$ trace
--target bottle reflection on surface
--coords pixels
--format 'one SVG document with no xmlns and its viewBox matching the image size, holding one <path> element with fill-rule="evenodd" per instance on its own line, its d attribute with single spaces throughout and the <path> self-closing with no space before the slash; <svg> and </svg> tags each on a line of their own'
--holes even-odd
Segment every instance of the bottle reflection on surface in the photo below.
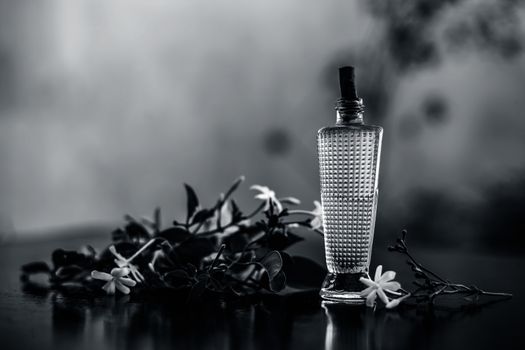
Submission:
<svg viewBox="0 0 525 350">
<path fill-rule="evenodd" d="M 360 307 L 327 301 L 323 301 L 322 306 L 325 312 L 327 318 L 327 322 L 325 338 L 325 350 L 354 349 L 362 349 L 367 350 L 372 349 L 376 349 L 377 342 L 374 338 L 374 318 L 373 311 L 364 307 Z"/>
</svg>

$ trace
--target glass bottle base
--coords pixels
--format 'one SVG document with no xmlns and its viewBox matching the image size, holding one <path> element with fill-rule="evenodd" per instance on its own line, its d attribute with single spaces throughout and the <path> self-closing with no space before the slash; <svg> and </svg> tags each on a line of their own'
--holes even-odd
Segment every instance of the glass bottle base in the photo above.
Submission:
<svg viewBox="0 0 525 350">
<path fill-rule="evenodd" d="M 367 277 L 366 273 L 347 273 L 343 274 L 335 273 L 328 273 L 324 281 L 319 295 L 324 299 L 329 301 L 350 304 L 357 305 L 361 305 L 365 303 L 365 299 L 358 294 L 367 287 L 363 283 L 359 281 L 359 277 Z"/>
</svg>

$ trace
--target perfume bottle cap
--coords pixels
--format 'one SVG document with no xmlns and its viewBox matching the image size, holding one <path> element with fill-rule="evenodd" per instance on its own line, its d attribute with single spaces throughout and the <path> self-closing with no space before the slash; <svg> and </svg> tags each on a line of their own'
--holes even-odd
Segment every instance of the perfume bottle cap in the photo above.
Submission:
<svg viewBox="0 0 525 350">
<path fill-rule="evenodd" d="M 341 96 L 342 99 L 358 100 L 355 84 L 355 71 L 353 66 L 347 66 L 339 68 L 339 77 Z"/>
<path fill-rule="evenodd" d="M 337 101 L 336 108 L 337 112 L 337 119 L 336 123 L 354 123 L 363 121 L 363 115 L 364 108 L 363 101 L 357 95 L 356 89 L 354 67 L 350 66 L 347 66 L 339 68 L 339 76 L 341 96 Z"/>
</svg>

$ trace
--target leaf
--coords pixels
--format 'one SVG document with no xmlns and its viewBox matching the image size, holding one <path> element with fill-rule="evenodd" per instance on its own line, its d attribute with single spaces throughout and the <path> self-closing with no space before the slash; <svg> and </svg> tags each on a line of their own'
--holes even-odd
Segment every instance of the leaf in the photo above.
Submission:
<svg viewBox="0 0 525 350">
<path fill-rule="evenodd" d="M 97 253 L 95 249 L 90 245 L 83 245 L 79 251 L 79 252 L 89 258 L 95 259 Z"/>
<path fill-rule="evenodd" d="M 270 280 L 270 281 L 277 276 L 282 269 L 283 265 L 283 261 L 281 256 L 279 252 L 275 251 L 272 251 L 266 255 L 260 262 L 265 269 L 268 273 Z"/>
<path fill-rule="evenodd" d="M 280 253 L 276 251 L 271 251 L 260 260 L 257 264 L 261 266 L 263 272 L 261 276 L 260 282 L 261 286 L 273 292 L 277 292 L 281 290 L 285 287 L 286 282 L 286 278 L 285 274 L 282 270 L 283 266 L 283 260 Z"/>
<path fill-rule="evenodd" d="M 74 251 L 67 251 L 63 249 L 56 249 L 52 254 L 52 260 L 55 270 L 59 268 L 64 266 L 77 265 L 83 267 L 90 266 L 93 262 L 93 258 L 85 255 L 81 253 Z"/>
<path fill-rule="evenodd" d="M 270 290 L 274 292 L 278 292 L 284 289 L 286 285 L 286 276 L 284 272 L 280 271 L 270 282 Z"/>
<path fill-rule="evenodd" d="M 243 216 L 243 214 L 239 208 L 236 202 L 233 199 L 229 202 L 231 203 L 232 213 L 232 220 L 233 222 L 237 222 L 241 220 Z"/>
<path fill-rule="evenodd" d="M 232 185 L 226 193 L 223 199 L 223 201 L 226 201 L 231 195 L 239 186 L 243 181 L 244 183 L 245 178 L 242 174 L 240 177 L 236 179 Z"/>
<path fill-rule="evenodd" d="M 193 217 L 191 224 L 199 223 L 205 221 L 210 218 L 214 215 L 214 211 L 213 210 L 205 209 L 201 209 L 203 210 L 199 210 Z"/>
<path fill-rule="evenodd" d="M 156 207 L 154 211 L 154 217 L 155 229 L 155 233 L 156 233 L 160 232 L 161 228 L 161 211 L 160 207 Z"/>
<path fill-rule="evenodd" d="M 305 239 L 291 232 L 286 229 L 278 229 L 273 232 L 268 238 L 268 248 L 276 250 L 284 250 L 294 244 Z"/>
<path fill-rule="evenodd" d="M 194 277 L 196 276 L 198 271 L 196 267 L 193 265 L 189 263 L 184 266 L 185 271 L 189 274 L 190 277 Z"/>
<path fill-rule="evenodd" d="M 63 266 L 57 269 L 54 275 L 60 279 L 67 279 L 71 278 L 84 271 L 80 266 L 75 265 L 72 265 L 68 266 Z"/>
<path fill-rule="evenodd" d="M 199 205 L 199 201 L 197 196 L 194 190 L 190 185 L 186 184 L 184 184 L 187 196 L 187 216 L 186 223 L 189 223 L 191 217 L 193 216 Z"/>
<path fill-rule="evenodd" d="M 118 228 L 112 232 L 112 241 L 115 242 L 124 242 L 128 240 L 128 238 L 127 233 L 123 230 L 124 229 Z"/>
<path fill-rule="evenodd" d="M 167 284 L 171 287 L 177 289 L 188 287 L 190 286 L 190 281 L 191 281 L 190 277 L 186 271 L 181 269 L 177 269 L 164 274 L 162 278 L 166 284 Z"/>
<path fill-rule="evenodd" d="M 146 228 L 141 224 L 137 222 L 133 221 L 134 222 L 129 222 L 125 227 L 125 231 L 130 240 L 135 243 L 142 243 L 150 239 L 150 236 Z"/>
<path fill-rule="evenodd" d="M 181 227 L 175 226 L 176 227 L 169 228 L 158 233 L 157 236 L 160 237 L 164 238 L 170 242 L 171 243 L 178 243 L 182 242 L 191 237 L 192 237 L 191 233 L 187 230 Z"/>
<path fill-rule="evenodd" d="M 278 292 L 285 288 L 286 284 L 286 276 L 284 271 L 281 271 L 271 279 L 270 279 L 268 274 L 267 271 L 263 270 L 264 272 L 261 276 L 259 282 L 261 286 L 262 287 L 272 292 Z"/>
<path fill-rule="evenodd" d="M 176 255 L 177 255 L 181 262 L 185 262 L 190 263 L 196 266 L 199 266 L 202 259 L 207 256 L 216 251 L 216 243 L 214 238 L 192 238 L 174 249 Z"/>
<path fill-rule="evenodd" d="M 45 262 L 33 262 L 23 265 L 21 268 L 22 272 L 26 274 L 49 273 L 50 272 L 50 268 L 48 264 Z"/>
<path fill-rule="evenodd" d="M 308 258 L 299 256 L 293 256 L 290 264 L 286 264 L 284 268 L 287 278 L 287 285 L 294 288 L 303 289 L 320 289 L 327 272 L 323 267 L 312 260 Z"/>
<path fill-rule="evenodd" d="M 237 233 L 224 237 L 223 242 L 226 246 L 226 252 L 229 254 L 234 254 L 242 251 L 249 241 L 249 239 L 248 235 L 241 233 Z"/>
</svg>

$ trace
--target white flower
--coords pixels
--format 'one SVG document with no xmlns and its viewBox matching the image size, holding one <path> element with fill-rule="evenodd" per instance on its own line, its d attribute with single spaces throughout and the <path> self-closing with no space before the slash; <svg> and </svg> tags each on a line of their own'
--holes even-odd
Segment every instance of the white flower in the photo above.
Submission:
<svg viewBox="0 0 525 350">
<path fill-rule="evenodd" d="M 120 254 L 116 251 L 116 249 L 114 245 L 109 246 L 109 251 L 116 257 L 114 261 L 119 268 L 128 268 L 133 278 L 138 282 L 143 282 L 145 279 L 143 275 L 141 274 L 136 265 L 132 264 L 130 260 L 125 258 Z"/>
<path fill-rule="evenodd" d="M 315 216 L 310 220 L 310 225 L 312 229 L 318 229 L 322 227 L 322 216 L 323 210 L 320 202 L 318 201 L 314 201 L 314 205 L 315 207 L 313 211 L 311 211 L 311 215 Z"/>
<path fill-rule="evenodd" d="M 135 281 L 131 279 L 125 277 L 131 272 L 126 268 L 113 268 L 110 274 L 104 272 L 100 272 L 95 270 L 91 272 L 92 278 L 100 280 L 107 281 L 102 288 L 110 295 L 115 294 L 115 288 L 125 294 L 129 294 L 131 290 L 127 287 L 132 287 L 136 285 Z"/>
<path fill-rule="evenodd" d="M 266 202 L 266 203 L 263 210 L 265 211 L 269 209 L 271 201 L 277 211 L 277 214 L 281 212 L 283 208 L 281 203 L 280 202 L 277 198 L 275 192 L 268 187 L 264 186 L 256 185 L 254 185 L 250 187 L 251 190 L 255 190 L 261 192 L 255 196 L 255 198 Z"/>
<path fill-rule="evenodd" d="M 403 296 L 403 297 L 391 300 L 390 299 L 385 292 L 396 295 L 402 295 L 397 292 L 401 287 L 400 283 L 393 280 L 397 274 L 393 271 L 387 271 L 382 274 L 382 265 L 380 265 L 376 268 L 374 280 L 367 278 L 361 277 L 360 281 L 368 287 L 359 293 L 361 297 L 366 297 L 366 305 L 372 308 L 375 304 L 376 298 L 379 297 L 386 306 L 388 308 L 396 307 L 399 303 L 410 295 L 410 294 Z"/>
</svg>

